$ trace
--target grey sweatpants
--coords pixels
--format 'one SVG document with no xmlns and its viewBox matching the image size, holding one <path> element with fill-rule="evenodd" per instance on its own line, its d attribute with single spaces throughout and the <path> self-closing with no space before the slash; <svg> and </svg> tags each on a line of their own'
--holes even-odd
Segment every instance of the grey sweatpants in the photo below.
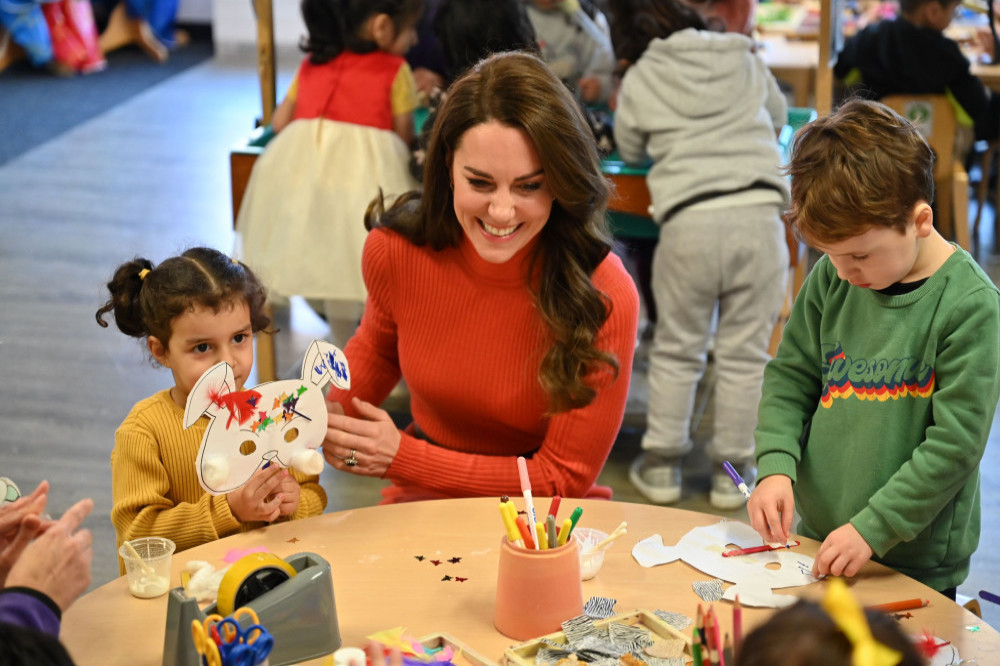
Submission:
<svg viewBox="0 0 1000 666">
<path fill-rule="evenodd" d="M 717 378 L 714 394 L 714 437 L 707 455 L 713 461 L 745 462 L 752 459 L 754 447 L 753 435 L 770 337 L 785 295 L 789 256 L 778 204 L 701 210 L 682 210 L 663 224 L 653 261 L 652 288 L 659 311 L 650 357 L 647 429 L 642 442 L 643 449 L 654 449 L 667 456 L 683 456 L 691 450 L 690 430 L 696 388 L 705 370 L 713 319 L 717 315 L 714 350 Z"/>
</svg>

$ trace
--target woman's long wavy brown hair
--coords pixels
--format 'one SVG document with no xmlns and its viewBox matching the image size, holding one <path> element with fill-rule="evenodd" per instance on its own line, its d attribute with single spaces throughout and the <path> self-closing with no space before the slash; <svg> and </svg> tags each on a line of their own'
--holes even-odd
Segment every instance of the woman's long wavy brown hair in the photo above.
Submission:
<svg viewBox="0 0 1000 666">
<path fill-rule="evenodd" d="M 612 307 L 609 299 L 595 288 L 590 276 L 612 248 L 605 214 L 611 187 L 600 171 L 600 161 L 593 135 L 570 92 L 537 56 L 521 52 L 503 52 L 485 58 L 452 85 L 434 123 L 426 157 L 422 195 L 416 191 L 397 199 L 387 211 L 378 198 L 369 210 L 365 224 L 390 228 L 418 245 L 429 245 L 436 250 L 458 246 L 464 233 L 456 217 L 450 184 L 452 157 L 466 131 L 489 120 L 523 130 L 536 146 L 549 187 L 555 198 L 550 215 L 533 253 L 528 287 L 551 334 L 552 342 L 539 367 L 539 381 L 550 397 L 552 414 L 588 405 L 597 393 L 585 378 L 603 364 L 618 374 L 617 358 L 595 346 L 596 338 Z"/>
</svg>

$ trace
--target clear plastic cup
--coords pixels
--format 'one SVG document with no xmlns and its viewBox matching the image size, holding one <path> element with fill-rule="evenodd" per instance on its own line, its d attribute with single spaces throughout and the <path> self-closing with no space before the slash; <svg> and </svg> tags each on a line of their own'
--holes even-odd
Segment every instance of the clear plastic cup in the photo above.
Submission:
<svg viewBox="0 0 1000 666">
<path fill-rule="evenodd" d="M 577 540 L 579 547 L 581 580 L 589 580 L 595 577 L 602 567 L 606 551 L 611 544 L 606 545 L 599 549 L 594 547 L 609 536 L 606 532 L 592 528 L 584 527 L 574 529 L 571 536 Z"/>
<path fill-rule="evenodd" d="M 172 555 L 175 550 L 175 544 L 171 540 L 160 537 L 144 537 L 122 544 L 118 552 L 124 562 L 129 590 L 133 596 L 140 598 L 155 598 L 164 594 L 170 589 L 171 563 Z"/>
</svg>

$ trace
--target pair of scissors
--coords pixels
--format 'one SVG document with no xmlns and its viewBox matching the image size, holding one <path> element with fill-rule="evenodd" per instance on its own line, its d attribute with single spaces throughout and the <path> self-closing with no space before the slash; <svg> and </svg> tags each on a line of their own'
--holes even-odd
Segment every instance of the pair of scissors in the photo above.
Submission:
<svg viewBox="0 0 1000 666">
<path fill-rule="evenodd" d="M 206 628 L 208 624 L 208 619 L 203 623 L 193 619 L 192 624 L 192 633 L 195 649 L 201 657 L 201 662 L 203 666 L 222 666 L 222 658 L 219 647 Z"/>
<path fill-rule="evenodd" d="M 267 630 L 260 624 L 257 614 L 249 607 L 243 607 L 235 611 L 232 616 L 221 620 L 218 625 L 222 638 L 219 648 L 226 666 L 254 666 L 262 662 L 266 659 L 273 647 L 273 638 Z M 252 622 L 246 629 L 242 628 L 239 619 L 245 616 Z"/>
</svg>

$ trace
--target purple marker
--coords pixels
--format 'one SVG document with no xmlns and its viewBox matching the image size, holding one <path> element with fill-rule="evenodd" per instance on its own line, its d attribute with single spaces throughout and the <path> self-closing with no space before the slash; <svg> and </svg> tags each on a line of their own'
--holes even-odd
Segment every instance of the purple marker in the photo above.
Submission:
<svg viewBox="0 0 1000 666">
<path fill-rule="evenodd" d="M 985 600 L 990 601 L 994 603 L 1000 604 L 1000 595 L 995 594 L 985 590 L 981 590 L 978 595 Z"/>
<path fill-rule="evenodd" d="M 727 474 L 731 479 L 734 484 L 748 501 L 750 499 L 751 493 L 745 482 L 734 468 L 728 461 L 724 461 L 722 465 Z"/>
</svg>

